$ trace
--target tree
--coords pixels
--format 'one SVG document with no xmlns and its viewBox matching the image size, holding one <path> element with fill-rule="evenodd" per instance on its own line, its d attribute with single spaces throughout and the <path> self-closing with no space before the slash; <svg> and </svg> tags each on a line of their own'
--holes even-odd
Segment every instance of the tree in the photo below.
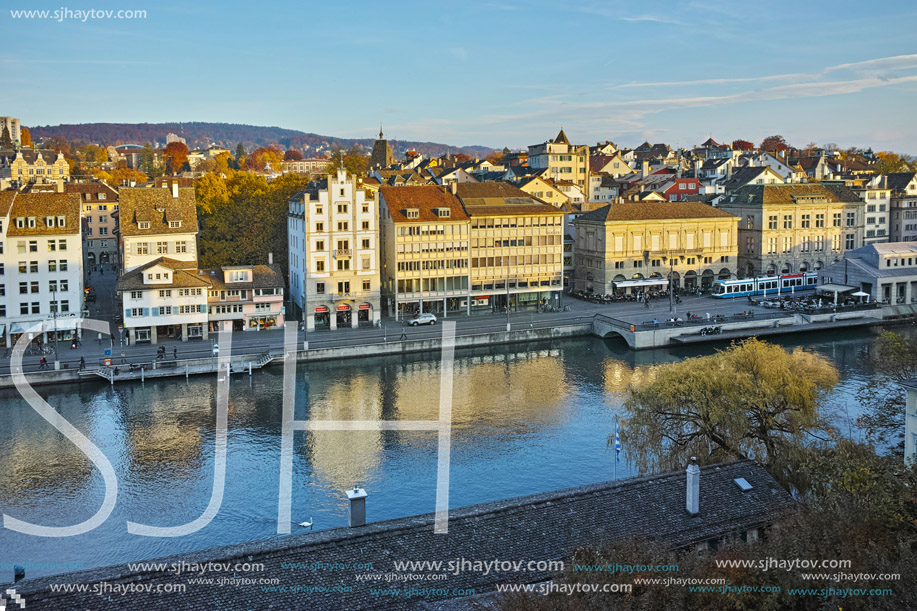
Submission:
<svg viewBox="0 0 917 611">
<path fill-rule="evenodd" d="M 917 339 L 907 339 L 900 335 L 889 331 L 883 331 L 874 342 L 866 359 L 866 365 L 872 369 L 874 374 L 869 383 L 858 391 L 857 398 L 865 410 L 856 423 L 865 430 L 867 438 L 872 442 L 888 446 L 893 455 L 903 457 L 904 446 L 906 393 L 902 383 L 917 376 Z"/>
<path fill-rule="evenodd" d="M 245 148 L 241 142 L 237 145 L 234 160 L 235 158 L 235 169 L 240 169 L 245 160 L 246 154 Z"/>
<path fill-rule="evenodd" d="M 26 127 L 21 127 L 20 131 L 21 135 L 21 146 L 32 146 L 32 141 L 29 129 Z"/>
<path fill-rule="evenodd" d="M 5 150 L 12 149 L 12 141 L 9 129 L 5 124 L 2 131 L 0 134 L 0 149 Z"/>
<path fill-rule="evenodd" d="M 782 348 L 751 338 L 711 356 L 699 357 L 660 367 L 654 379 L 643 387 L 632 388 L 625 404 L 629 414 L 622 432 L 623 442 L 630 448 L 629 455 L 642 471 L 680 469 L 694 456 L 701 464 L 744 458 L 756 459 L 781 481 L 789 482 L 793 464 L 805 450 L 809 438 L 823 428 L 819 407 L 824 396 L 838 381 L 837 371 L 825 358 L 798 348 L 791 353 Z"/>
<path fill-rule="evenodd" d="M 149 176 L 139 170 L 127 168 L 119 168 L 108 172 L 111 177 L 109 184 L 116 186 L 129 185 L 133 183 L 137 184 L 145 182 L 149 180 Z"/>
<path fill-rule="evenodd" d="M 274 172 L 282 170 L 281 164 L 283 157 L 283 153 L 278 149 L 274 147 L 261 147 L 253 151 L 246 161 L 246 166 L 255 171 L 264 171 L 269 163 L 271 168 Z"/>
<path fill-rule="evenodd" d="M 163 152 L 163 160 L 173 175 L 182 170 L 188 160 L 189 149 L 186 145 L 180 142 L 172 142 L 167 144 Z"/>
<path fill-rule="evenodd" d="M 813 141 L 805 145 L 802 151 L 804 155 L 808 156 L 812 156 L 818 148 L 818 144 Z"/>
<path fill-rule="evenodd" d="M 304 157 L 302 153 L 296 150 L 290 149 L 285 152 L 283 159 L 285 161 L 294 161 L 303 160 Z"/>
<path fill-rule="evenodd" d="M 731 145 L 733 150 L 754 150 L 754 144 L 746 140 L 738 139 L 733 141 Z"/>
<path fill-rule="evenodd" d="M 783 136 L 777 135 L 766 137 L 760 144 L 759 149 L 763 151 L 776 152 L 785 151 L 789 146 Z"/>
<path fill-rule="evenodd" d="M 888 151 L 876 153 L 877 161 L 875 168 L 877 173 L 884 174 L 909 171 L 911 167 L 905 158 L 898 154 Z"/>
</svg>

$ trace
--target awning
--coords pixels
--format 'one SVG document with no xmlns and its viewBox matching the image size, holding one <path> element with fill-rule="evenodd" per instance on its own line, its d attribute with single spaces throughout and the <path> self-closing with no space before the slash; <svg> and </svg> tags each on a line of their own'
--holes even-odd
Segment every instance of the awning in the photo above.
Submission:
<svg viewBox="0 0 917 611">
<path fill-rule="evenodd" d="M 24 329 L 20 323 L 13 323 L 10 327 L 10 333 L 13 334 L 20 334 L 24 332 Z"/>
<path fill-rule="evenodd" d="M 0 324 L 0 336 L 2 336 L 5 334 L 6 326 L 5 324 Z"/>
<path fill-rule="evenodd" d="M 852 294 L 853 297 L 869 297 L 870 295 L 871 294 L 862 291 L 858 291 Z"/>
<path fill-rule="evenodd" d="M 644 279 L 640 280 L 628 280 L 613 283 L 616 288 L 641 287 L 668 285 L 669 281 L 665 279 Z"/>
<path fill-rule="evenodd" d="M 854 291 L 856 290 L 856 287 L 830 283 L 826 283 L 817 287 L 817 293 L 844 293 Z"/>
</svg>

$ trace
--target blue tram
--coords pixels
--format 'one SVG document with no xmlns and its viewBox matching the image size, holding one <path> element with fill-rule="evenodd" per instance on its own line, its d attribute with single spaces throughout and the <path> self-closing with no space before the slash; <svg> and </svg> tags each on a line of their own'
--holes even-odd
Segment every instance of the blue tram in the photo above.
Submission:
<svg viewBox="0 0 917 611">
<path fill-rule="evenodd" d="M 778 276 L 764 276 L 752 278 L 729 280 L 716 280 L 713 285 L 713 297 L 718 298 L 728 298 L 746 296 L 785 293 L 806 290 L 814 290 L 817 285 L 817 272 L 805 272 Z"/>
</svg>

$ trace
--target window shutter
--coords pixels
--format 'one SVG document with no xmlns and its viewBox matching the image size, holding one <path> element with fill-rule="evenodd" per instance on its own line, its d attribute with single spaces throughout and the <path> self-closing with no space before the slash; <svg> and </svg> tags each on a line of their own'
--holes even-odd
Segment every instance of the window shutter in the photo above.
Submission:
<svg viewBox="0 0 917 611">
<path fill-rule="evenodd" d="M 130 317 L 131 317 L 131 311 L 128 307 L 126 310 L 125 308 L 125 318 Z"/>
<path fill-rule="evenodd" d="M 152 316 L 158 316 L 159 307 L 153 307 L 152 310 Z"/>
<path fill-rule="evenodd" d="M 202 313 L 206 313 L 206 305 L 199 305 L 199 312 Z"/>
<path fill-rule="evenodd" d="M 142 308 L 142 316 L 148 316 L 149 314 L 149 308 Z"/>
</svg>

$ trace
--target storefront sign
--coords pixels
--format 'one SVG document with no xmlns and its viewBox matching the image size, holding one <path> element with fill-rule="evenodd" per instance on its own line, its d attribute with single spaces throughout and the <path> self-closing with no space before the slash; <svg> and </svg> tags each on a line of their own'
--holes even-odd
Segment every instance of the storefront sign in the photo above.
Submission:
<svg viewBox="0 0 917 611">
<path fill-rule="evenodd" d="M 360 304 L 358 307 L 359 310 L 367 310 L 371 309 L 371 305 L 369 304 Z"/>
<path fill-rule="evenodd" d="M 345 311 L 350 311 L 350 306 L 348 305 L 340 305 L 336 308 L 338 312 Z"/>
<path fill-rule="evenodd" d="M 318 313 L 325 313 L 329 311 L 328 307 L 324 306 L 320 306 L 315 308 L 315 312 Z"/>
</svg>

